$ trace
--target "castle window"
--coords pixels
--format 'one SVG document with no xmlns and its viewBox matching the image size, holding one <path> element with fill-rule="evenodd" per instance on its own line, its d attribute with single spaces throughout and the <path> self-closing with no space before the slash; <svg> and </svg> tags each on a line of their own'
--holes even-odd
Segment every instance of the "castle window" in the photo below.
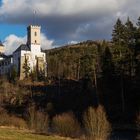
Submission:
<svg viewBox="0 0 140 140">
<path fill-rule="evenodd" d="M 35 42 L 36 43 L 37 43 L 36 39 Z"/>
<path fill-rule="evenodd" d="M 37 32 L 36 31 L 34 35 L 37 36 Z"/>
</svg>

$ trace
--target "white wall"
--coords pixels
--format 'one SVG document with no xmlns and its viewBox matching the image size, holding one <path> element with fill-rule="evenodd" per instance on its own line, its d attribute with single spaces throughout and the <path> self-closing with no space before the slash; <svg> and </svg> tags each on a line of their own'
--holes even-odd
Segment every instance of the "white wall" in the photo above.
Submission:
<svg viewBox="0 0 140 140">
<path fill-rule="evenodd" d="M 33 44 L 29 47 L 31 48 L 31 52 L 34 54 L 39 54 L 37 53 L 41 52 L 41 46 L 39 45 L 35 45 Z"/>
</svg>

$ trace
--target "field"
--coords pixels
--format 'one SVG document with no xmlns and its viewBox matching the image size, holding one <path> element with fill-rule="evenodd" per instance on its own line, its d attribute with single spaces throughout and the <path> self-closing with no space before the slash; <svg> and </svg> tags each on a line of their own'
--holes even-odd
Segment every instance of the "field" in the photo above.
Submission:
<svg viewBox="0 0 140 140">
<path fill-rule="evenodd" d="M 62 138 L 57 136 L 49 136 L 39 135 L 33 134 L 29 132 L 21 130 L 19 130 L 8 128 L 0 128 L 0 140 L 66 140 L 66 138 Z"/>
</svg>

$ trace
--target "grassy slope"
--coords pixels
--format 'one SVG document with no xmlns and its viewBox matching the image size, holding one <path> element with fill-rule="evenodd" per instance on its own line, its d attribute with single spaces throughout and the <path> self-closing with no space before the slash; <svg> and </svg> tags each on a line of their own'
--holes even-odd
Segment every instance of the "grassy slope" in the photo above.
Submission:
<svg viewBox="0 0 140 140">
<path fill-rule="evenodd" d="M 54 136 L 47 136 L 39 135 L 31 134 L 31 133 L 19 130 L 9 129 L 11 128 L 0 128 L 0 140 L 64 140 L 66 139 Z"/>
</svg>

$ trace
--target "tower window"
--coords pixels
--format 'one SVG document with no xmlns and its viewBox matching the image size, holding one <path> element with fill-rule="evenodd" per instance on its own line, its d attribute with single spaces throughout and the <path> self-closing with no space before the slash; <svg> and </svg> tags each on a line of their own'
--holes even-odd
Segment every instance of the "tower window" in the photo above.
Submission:
<svg viewBox="0 0 140 140">
<path fill-rule="evenodd" d="M 34 35 L 37 36 L 37 32 L 36 31 Z"/>
<path fill-rule="evenodd" d="M 36 43 L 37 43 L 36 39 L 35 42 Z"/>
</svg>

